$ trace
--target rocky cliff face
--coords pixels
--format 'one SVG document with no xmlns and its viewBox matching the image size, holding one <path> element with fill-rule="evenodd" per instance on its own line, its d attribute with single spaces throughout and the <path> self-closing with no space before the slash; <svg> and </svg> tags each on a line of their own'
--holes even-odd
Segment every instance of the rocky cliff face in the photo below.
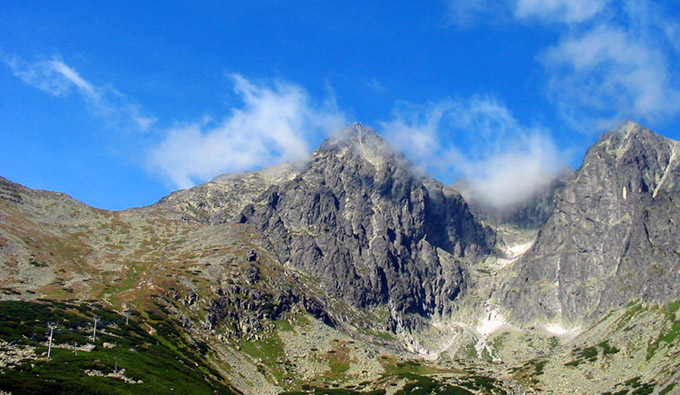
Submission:
<svg viewBox="0 0 680 395">
<path fill-rule="evenodd" d="M 474 218 L 460 194 L 429 178 L 416 174 L 403 156 L 395 152 L 372 130 L 357 124 L 328 139 L 312 156 L 308 164 L 291 179 L 271 186 L 258 198 L 242 210 L 237 222 L 250 224 L 263 234 L 280 261 L 318 278 L 328 293 L 360 307 L 388 305 L 396 317 L 402 313 L 423 316 L 450 312 L 452 303 L 465 287 L 463 260 L 478 258 L 490 253 L 494 242 L 494 234 Z"/>
<path fill-rule="evenodd" d="M 558 194 L 556 208 L 539 235 L 533 248 L 516 263 L 517 277 L 504 287 L 503 304 L 512 312 L 514 321 L 555 320 L 573 324 L 595 320 L 608 310 L 622 305 L 636 298 L 652 301 L 667 301 L 678 298 L 680 273 L 680 237 L 677 233 L 680 209 L 680 193 L 678 157 L 680 143 L 660 136 L 633 122 L 625 122 L 604 136 L 588 150 L 581 167 Z"/>
</svg>

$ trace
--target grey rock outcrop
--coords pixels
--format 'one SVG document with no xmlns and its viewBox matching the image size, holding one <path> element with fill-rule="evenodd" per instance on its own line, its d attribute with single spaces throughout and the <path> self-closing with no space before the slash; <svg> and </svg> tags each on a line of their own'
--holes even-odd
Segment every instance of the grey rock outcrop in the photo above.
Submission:
<svg viewBox="0 0 680 395">
<path fill-rule="evenodd" d="M 494 233 L 475 219 L 460 194 L 432 179 L 419 175 L 402 155 L 394 151 L 372 130 L 357 124 L 328 139 L 312 156 L 310 162 L 291 179 L 271 186 L 258 198 L 242 210 L 238 222 L 252 225 L 267 241 L 279 260 L 316 278 L 331 296 L 341 298 L 357 307 L 388 305 L 397 322 L 406 316 L 420 317 L 451 312 L 454 301 L 465 287 L 464 262 L 485 256 L 491 252 L 494 242 Z"/>
<path fill-rule="evenodd" d="M 680 211 L 680 171 L 678 159 L 680 143 L 664 138 L 637 124 L 628 121 L 602 136 L 598 142 L 588 150 L 581 167 L 558 194 L 555 211 L 540 232 L 533 248 L 516 263 L 517 276 L 504 287 L 503 302 L 515 322 L 527 322 L 557 320 L 576 325 L 598 319 L 603 313 L 637 299 L 663 302 L 680 299 L 680 236 L 677 231 Z"/>
<path fill-rule="evenodd" d="M 232 222 L 233 218 L 237 216 L 245 206 L 253 201 L 271 186 L 284 182 L 293 178 L 301 168 L 302 162 L 287 162 L 262 170 L 243 173 L 229 173 L 218 176 L 209 182 L 189 189 L 180 190 L 165 197 L 152 206 L 142 208 L 137 210 L 155 216 L 160 215 L 171 218 L 180 218 L 186 221 L 195 221 L 214 224 Z"/>
</svg>

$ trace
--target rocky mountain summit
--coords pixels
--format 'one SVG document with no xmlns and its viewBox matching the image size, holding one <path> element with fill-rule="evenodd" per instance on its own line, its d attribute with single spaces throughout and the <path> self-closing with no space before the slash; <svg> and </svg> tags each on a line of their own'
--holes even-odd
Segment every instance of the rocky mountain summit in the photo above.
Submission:
<svg viewBox="0 0 680 395">
<path fill-rule="evenodd" d="M 202 220 L 212 223 L 236 222 L 254 227 L 280 262 L 318 278 L 329 295 L 340 298 L 359 308 L 389 306 L 395 325 L 402 325 L 404 316 L 424 317 L 451 313 L 454 301 L 465 288 L 463 261 L 470 262 L 490 254 L 494 244 L 494 233 L 472 215 L 460 194 L 433 179 L 418 173 L 403 155 L 395 151 L 370 128 L 357 124 L 328 138 L 306 163 L 239 175 L 222 176 L 210 183 L 174 195 L 160 202 L 159 206 L 164 207 L 175 201 L 184 218 Z"/>
<path fill-rule="evenodd" d="M 403 156 L 395 152 L 372 130 L 358 124 L 330 138 L 312 155 L 312 159 L 293 179 L 271 187 L 257 199 L 242 210 L 238 221 L 252 225 L 263 234 L 281 261 L 307 273 L 318 276 L 328 292 L 359 307 L 386 305 L 395 313 L 410 313 L 422 316 L 450 313 L 451 303 L 465 287 L 461 260 L 477 258 L 490 253 L 493 245 L 493 232 L 476 220 L 459 194 L 432 179 L 417 175 Z"/>
<path fill-rule="evenodd" d="M 588 150 L 581 167 L 565 184 L 556 196 L 556 206 L 533 246 L 516 264 L 517 277 L 504 288 L 504 303 L 515 321 L 555 320 L 574 325 L 598 319 L 610 309 L 620 307 L 634 299 L 659 302 L 677 299 L 680 295 L 680 235 L 677 231 L 680 212 L 680 169 L 678 159 L 680 144 L 660 136 L 629 120 L 603 136 Z"/>
</svg>

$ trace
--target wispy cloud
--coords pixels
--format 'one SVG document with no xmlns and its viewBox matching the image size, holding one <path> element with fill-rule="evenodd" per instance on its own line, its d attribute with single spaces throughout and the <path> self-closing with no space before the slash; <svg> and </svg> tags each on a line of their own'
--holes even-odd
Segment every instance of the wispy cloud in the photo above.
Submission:
<svg viewBox="0 0 680 395">
<path fill-rule="evenodd" d="M 303 157 L 310 152 L 309 141 L 315 136 L 329 134 L 345 125 L 345 118 L 331 98 L 317 105 L 310 102 L 309 94 L 302 88 L 286 81 L 276 81 L 270 84 L 255 84 L 239 74 L 232 74 L 234 89 L 243 101 L 243 107 L 232 109 L 230 114 L 218 122 L 209 120 L 181 125 L 168 130 L 165 139 L 150 151 L 148 160 L 150 168 L 177 187 L 185 188 L 210 179 L 221 173 L 245 171 Z"/>
<path fill-rule="evenodd" d="M 567 23 L 576 23 L 583 22 L 590 19 L 602 11 L 610 0 L 517 0 L 514 6 L 514 14 L 517 18 L 524 19 L 536 19 L 546 21 L 553 21 Z"/>
<path fill-rule="evenodd" d="M 467 158 L 461 151 L 457 151 L 458 155 L 451 155 L 452 160 L 461 160 L 462 171 L 467 182 L 461 192 L 468 201 L 473 201 L 502 210 L 525 202 L 550 184 L 561 172 L 566 167 L 567 155 L 563 152 L 559 151 L 550 137 L 541 133 L 518 134 L 509 142 L 506 148 L 492 152 L 484 157 L 473 159 Z"/>
<path fill-rule="evenodd" d="M 226 172 L 250 170 L 292 159 L 304 157 L 310 150 L 309 143 L 316 138 L 327 135 L 347 124 L 343 114 L 337 107 L 331 89 L 326 100 L 320 103 L 312 103 L 306 91 L 299 86 L 283 81 L 276 81 L 269 84 L 255 84 L 239 74 L 230 75 L 235 91 L 242 99 L 243 107 L 233 108 L 228 116 L 218 121 L 206 118 L 193 122 L 183 123 L 166 130 L 154 128 L 155 118 L 146 114 L 137 102 L 110 86 L 99 85 L 89 81 L 58 56 L 30 63 L 19 57 L 0 52 L 0 58 L 22 81 L 51 95 L 63 98 L 76 95 L 83 100 L 88 111 L 104 120 L 109 126 L 125 130 L 152 130 L 145 140 L 163 136 L 157 144 L 145 150 L 148 169 L 174 186 L 184 188 Z"/>
<path fill-rule="evenodd" d="M 513 18 L 518 20 L 529 21 L 571 23 L 578 23 L 586 21 L 603 11 L 611 0 L 503 0 L 497 1 L 449 0 L 447 18 L 449 23 L 461 27 L 472 27 L 482 23 L 501 21 L 510 22 Z"/>
<path fill-rule="evenodd" d="M 602 24 L 583 34 L 565 37 L 556 45 L 548 49 L 541 57 L 542 62 L 550 72 L 550 92 L 565 117 L 574 125 L 585 124 L 593 124 L 600 130 L 612 126 L 623 118 L 645 119 L 651 121 L 655 121 L 675 115 L 680 109 L 680 90 L 671 78 L 667 60 L 662 52 L 645 42 L 637 40 L 628 32 L 618 27 Z"/>
<path fill-rule="evenodd" d="M 387 92 L 387 90 L 376 78 L 372 78 L 367 84 L 368 88 L 369 88 L 375 92 L 381 94 Z"/>
<path fill-rule="evenodd" d="M 490 21 L 495 21 L 505 19 L 505 15 L 509 9 L 509 1 L 493 1 L 467 0 L 449 0 L 448 4 L 447 23 L 455 26 L 459 28 L 470 28 L 475 26 L 481 22 L 487 23 Z"/>
<path fill-rule="evenodd" d="M 660 3 L 646 0 L 613 1 L 609 0 L 507 0 L 499 2 L 493 10 L 486 3 L 450 0 L 450 8 L 465 15 L 477 15 L 476 20 L 496 19 L 498 11 L 508 13 L 508 20 L 521 23 L 538 22 L 549 26 L 559 34 L 556 42 L 537 53 L 537 59 L 544 67 L 547 77 L 545 88 L 548 95 L 553 101 L 559 114 L 572 128 L 590 133 L 602 131 L 627 118 L 650 122 L 664 121 L 680 114 L 680 85 L 673 77 L 672 69 L 677 68 L 680 31 L 678 18 L 665 13 Z M 450 18 L 453 23 L 466 23 L 466 18 L 460 19 L 455 12 Z"/>
<path fill-rule="evenodd" d="M 557 149 L 546 129 L 521 125 L 506 107 L 493 98 L 480 96 L 464 100 L 446 100 L 421 106 L 403 103 L 394 111 L 393 119 L 380 125 L 387 139 L 402 151 L 421 168 L 447 178 L 463 177 L 467 180 L 467 188 L 462 191 L 466 198 L 500 209 L 510 207 L 524 201 L 553 180 L 566 164 L 566 155 Z"/>
<path fill-rule="evenodd" d="M 677 21 L 663 13 L 659 5 L 654 2 L 634 0 L 599 4 L 609 10 L 593 16 L 591 20 L 563 34 L 558 43 L 545 50 L 539 57 L 549 76 L 548 91 L 565 120 L 575 128 L 590 128 L 595 131 L 606 129 L 626 118 L 656 122 L 666 120 L 675 116 L 680 112 L 680 86 L 671 75 L 672 64 L 677 61 L 673 40 Z M 619 18 L 613 17 L 618 12 Z"/>
<path fill-rule="evenodd" d="M 58 56 L 45 60 L 41 60 L 31 63 L 16 56 L 0 52 L 0 57 L 6 65 L 10 67 L 14 75 L 26 83 L 57 97 L 65 97 L 75 92 L 83 98 L 89 111 L 102 118 L 111 126 L 127 129 L 144 130 L 148 129 L 155 121 L 154 117 L 150 116 L 142 111 L 141 106 L 112 87 L 106 86 L 98 86 L 86 80 L 72 67 L 68 65 Z"/>
<path fill-rule="evenodd" d="M 393 111 L 391 120 L 380 123 L 380 128 L 385 138 L 396 148 L 402 152 L 419 167 L 423 170 L 441 169 L 444 164 L 441 160 L 442 142 L 440 138 L 440 126 L 444 114 L 452 109 L 455 104 L 451 101 L 447 100 L 426 105 L 416 105 L 401 101 Z"/>
</svg>

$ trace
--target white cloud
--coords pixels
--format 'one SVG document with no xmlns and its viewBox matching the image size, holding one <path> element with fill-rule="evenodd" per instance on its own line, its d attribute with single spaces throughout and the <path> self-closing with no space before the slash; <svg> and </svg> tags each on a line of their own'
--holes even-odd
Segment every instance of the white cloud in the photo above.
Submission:
<svg viewBox="0 0 680 395">
<path fill-rule="evenodd" d="M 609 12 L 598 13 L 593 8 L 592 20 L 562 34 L 558 42 L 543 52 L 539 58 L 548 73 L 548 91 L 563 118 L 574 128 L 590 132 L 597 132 L 611 127 L 626 118 L 654 122 L 666 120 L 677 115 L 680 110 L 680 86 L 672 76 L 672 62 L 677 61 L 677 54 L 672 53 L 678 46 L 675 40 L 677 22 L 665 14 L 656 2 L 628 0 L 623 2 L 609 3 L 595 2 L 591 5 L 608 6 Z M 590 13 L 584 11 L 584 17 Z"/>
<path fill-rule="evenodd" d="M 597 133 L 627 118 L 648 122 L 664 121 L 680 113 L 680 85 L 674 76 L 680 50 L 680 24 L 677 17 L 664 10 L 663 2 L 644 0 L 505 0 L 498 2 L 457 1 L 449 0 L 449 16 L 452 22 L 461 25 L 477 21 L 498 20 L 498 13 L 506 13 L 509 21 L 523 23 L 537 21 L 547 24 L 556 32 L 558 38 L 554 44 L 540 52 L 537 58 L 545 68 L 547 77 L 546 91 L 556 107 L 556 111 L 573 129 L 590 133 Z"/>
<path fill-rule="evenodd" d="M 675 51 L 680 52 L 680 25 L 677 21 L 667 20 L 662 19 L 658 23 L 662 30 L 664 34 L 666 39 L 673 47 Z"/>
<path fill-rule="evenodd" d="M 60 77 L 71 83 L 85 95 L 95 100 L 101 100 L 97 91 L 92 84 L 82 78 L 76 71 L 65 64 L 61 61 L 57 60 L 49 60 L 38 66 L 43 68 L 43 73 L 45 77 L 49 78 L 50 71 L 54 72 L 56 76 Z"/>
<path fill-rule="evenodd" d="M 547 21 L 554 21 L 568 23 L 579 23 L 590 19 L 602 11 L 610 0 L 517 0 L 514 6 L 514 13 L 517 18 L 524 19 L 535 19 Z"/>
<path fill-rule="evenodd" d="M 439 127 L 444 113 L 450 110 L 453 105 L 452 101 L 443 101 L 425 106 L 416 106 L 405 102 L 399 103 L 398 107 L 392 112 L 393 119 L 389 121 L 380 123 L 380 127 L 384 136 L 390 143 L 394 147 L 401 151 L 418 166 L 424 169 L 441 167 L 440 163 L 435 163 L 436 159 L 433 155 L 442 149 L 439 133 Z"/>
<path fill-rule="evenodd" d="M 464 28 L 474 26 L 481 22 L 485 23 L 502 21 L 507 22 L 514 18 L 520 20 L 536 20 L 545 22 L 579 23 L 589 20 L 604 10 L 607 5 L 611 0 L 502 0 L 498 1 L 472 0 L 448 0 L 448 20 L 451 24 Z"/>
<path fill-rule="evenodd" d="M 528 199 L 541 188 L 549 184 L 565 166 L 566 158 L 556 147 L 545 129 L 522 126 L 504 105 L 490 97 L 474 97 L 466 100 L 448 100 L 423 106 L 403 104 L 395 110 L 392 121 L 381 123 L 383 133 L 390 143 L 401 150 L 419 166 L 445 178 L 452 176 L 466 178 L 468 187 L 463 192 L 466 198 L 501 209 L 515 205 Z"/>
<path fill-rule="evenodd" d="M 216 123 L 207 120 L 179 126 L 168 130 L 165 139 L 150 151 L 148 160 L 151 168 L 160 175 L 180 188 L 186 188 L 226 172 L 237 172 L 259 168 L 288 160 L 302 158 L 311 150 L 307 142 L 315 136 L 328 134 L 346 125 L 345 118 L 331 98 L 319 106 L 312 105 L 306 91 L 294 84 L 278 81 L 270 85 L 257 85 L 235 73 L 232 77 L 235 91 L 242 99 L 244 107 L 232 109 L 230 115 Z"/>
<path fill-rule="evenodd" d="M 476 25 L 481 21 L 487 22 L 494 20 L 504 19 L 504 15 L 508 9 L 508 1 L 502 1 L 467 0 L 448 0 L 448 13 L 447 18 L 449 23 L 461 28 L 468 28 Z"/>
<path fill-rule="evenodd" d="M 26 83 L 57 97 L 65 97 L 75 91 L 83 98 L 90 112 L 104 119 L 109 125 L 126 129 L 146 130 L 155 122 L 155 118 L 144 114 L 139 105 L 112 87 L 95 85 L 85 79 L 73 68 L 65 63 L 57 56 L 49 60 L 44 60 L 30 63 L 16 56 L 0 53 L 2 60 L 11 68 L 14 75 Z"/>
<path fill-rule="evenodd" d="M 575 124 L 592 124 L 600 130 L 612 126 L 623 118 L 645 119 L 649 121 L 654 121 L 675 115 L 680 109 L 680 92 L 672 81 L 667 60 L 663 52 L 648 43 L 637 40 L 623 28 L 602 24 L 580 35 L 571 35 L 564 38 L 556 45 L 548 49 L 540 59 L 550 73 L 550 91 L 566 118 Z"/>
<path fill-rule="evenodd" d="M 508 141 L 506 148 L 483 158 L 472 160 L 463 157 L 463 172 L 469 182 L 466 189 L 461 191 L 467 200 L 474 201 L 500 209 L 511 207 L 528 200 L 537 192 L 549 185 L 566 165 L 565 154 L 560 152 L 549 137 L 536 133 L 531 134 L 520 134 L 512 141 Z"/>
<path fill-rule="evenodd" d="M 376 78 L 372 78 L 367 84 L 367 87 L 379 94 L 381 94 L 387 92 L 387 90 Z"/>
</svg>

